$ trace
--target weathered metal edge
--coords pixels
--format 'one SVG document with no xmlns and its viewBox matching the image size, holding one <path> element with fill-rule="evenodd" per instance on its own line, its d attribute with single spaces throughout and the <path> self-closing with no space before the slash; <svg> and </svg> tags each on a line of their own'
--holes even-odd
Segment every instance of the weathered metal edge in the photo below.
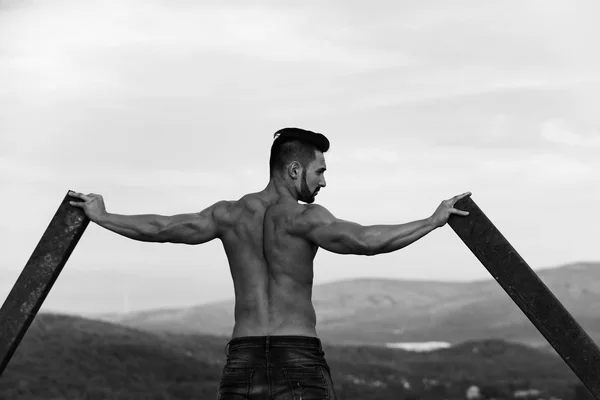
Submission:
<svg viewBox="0 0 600 400">
<path fill-rule="evenodd" d="M 471 214 L 466 217 L 452 215 L 447 222 L 466 245 L 557 352 L 596 398 L 600 400 L 600 350 L 584 329 L 578 323 L 487 217 L 469 196 L 455 203 L 455 208 L 467 211 Z"/>
<path fill-rule="evenodd" d="M 69 195 L 68 191 L 29 259 L 0 310 L 0 376 L 5 369 L 63 268 L 90 221 L 81 209 L 71 206 L 68 201 L 82 201 Z"/>
</svg>

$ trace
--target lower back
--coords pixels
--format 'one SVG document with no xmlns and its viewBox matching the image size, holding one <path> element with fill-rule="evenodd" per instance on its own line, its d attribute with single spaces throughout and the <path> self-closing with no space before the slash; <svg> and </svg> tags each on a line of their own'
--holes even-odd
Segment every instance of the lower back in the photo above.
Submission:
<svg viewBox="0 0 600 400">
<path fill-rule="evenodd" d="M 254 285 L 236 289 L 235 322 L 232 338 L 248 336 L 287 335 L 309 336 L 316 337 L 316 315 L 311 301 L 312 285 L 299 284 L 288 278 L 281 278 L 277 280 L 271 280 L 265 288 L 260 285 Z"/>
</svg>

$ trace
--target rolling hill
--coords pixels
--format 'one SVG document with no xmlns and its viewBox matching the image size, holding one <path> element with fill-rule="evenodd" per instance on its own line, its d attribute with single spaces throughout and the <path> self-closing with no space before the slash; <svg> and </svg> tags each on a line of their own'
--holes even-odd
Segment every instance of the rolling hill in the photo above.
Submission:
<svg viewBox="0 0 600 400">
<path fill-rule="evenodd" d="M 351 345 L 383 345 L 394 342 L 437 341 L 457 343 L 469 340 L 503 339 L 535 346 L 547 346 L 547 342 L 498 284 L 493 280 L 460 283 L 374 279 L 357 279 L 314 286 L 313 299 L 318 319 L 317 326 L 318 334 L 324 342 Z M 233 299 L 226 301 L 179 309 L 153 310 L 128 314 L 113 314 L 93 317 L 155 332 L 196 333 L 229 335 L 233 327 Z M 538 275 L 591 336 L 600 344 L 600 315 L 596 310 L 600 309 L 600 263 L 579 263 L 536 271 Z"/>
<path fill-rule="evenodd" d="M 36 317 L 0 380 L 0 399 L 21 400 L 48 399 L 160 399 L 165 400 L 188 399 L 214 399 L 225 357 L 224 348 L 229 338 L 206 335 L 190 335 L 147 332 L 106 322 L 71 316 L 41 313 Z M 463 399 L 465 392 L 472 385 L 478 386 L 486 397 L 513 398 L 515 391 L 536 389 L 544 398 L 572 399 L 579 382 L 563 361 L 555 355 L 514 343 L 494 340 L 464 342 L 447 349 L 421 353 L 367 346 L 334 346 L 325 344 L 324 349 L 340 400 L 399 400 L 412 398 L 431 399 Z"/>
</svg>

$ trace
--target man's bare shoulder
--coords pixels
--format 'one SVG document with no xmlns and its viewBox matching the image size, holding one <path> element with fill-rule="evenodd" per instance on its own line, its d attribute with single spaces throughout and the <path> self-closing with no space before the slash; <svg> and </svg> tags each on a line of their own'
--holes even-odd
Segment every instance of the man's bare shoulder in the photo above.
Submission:
<svg viewBox="0 0 600 400">
<path fill-rule="evenodd" d="M 219 200 L 210 207 L 211 213 L 213 217 L 216 221 L 221 223 L 229 220 L 232 209 L 236 201 L 226 200 Z"/>
<path fill-rule="evenodd" d="M 217 206 L 220 212 L 223 217 L 228 217 L 231 219 L 235 219 L 239 218 L 243 215 L 249 214 L 263 213 L 269 205 L 268 201 L 259 193 L 248 193 L 236 200 L 223 200 L 217 203 Z"/>
<path fill-rule="evenodd" d="M 234 207 L 248 211 L 252 213 L 260 213 L 264 212 L 269 205 L 269 201 L 260 193 L 247 193 L 238 200 L 235 203 Z"/>
<path fill-rule="evenodd" d="M 294 215 L 293 220 L 290 225 L 290 231 L 294 233 L 301 233 L 309 231 L 315 228 L 315 227 L 327 224 L 334 220 L 335 218 L 329 210 L 322 205 L 314 204 L 307 204 L 305 205 L 297 205 L 300 207 L 299 211 Z"/>
<path fill-rule="evenodd" d="M 260 214 L 266 209 L 264 202 L 257 196 L 253 194 L 247 194 L 236 200 L 220 200 L 211 206 L 213 218 L 223 232 L 235 226 L 239 222 Z"/>
<path fill-rule="evenodd" d="M 333 214 L 329 210 L 323 206 L 318 204 L 308 204 L 303 206 L 304 209 L 300 217 L 305 220 L 311 222 L 316 221 L 329 220 L 333 218 Z"/>
</svg>

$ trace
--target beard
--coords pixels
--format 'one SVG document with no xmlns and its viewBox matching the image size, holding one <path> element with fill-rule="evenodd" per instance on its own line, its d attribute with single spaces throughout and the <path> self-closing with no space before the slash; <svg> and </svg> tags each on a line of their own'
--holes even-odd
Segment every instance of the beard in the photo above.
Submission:
<svg viewBox="0 0 600 400">
<path fill-rule="evenodd" d="M 312 204 L 315 200 L 315 195 L 318 190 L 318 188 L 315 192 L 311 192 L 309 188 L 308 187 L 306 180 L 306 171 L 305 169 L 302 173 L 301 182 L 301 189 L 299 195 L 299 200 L 304 202 L 308 204 Z"/>
</svg>

